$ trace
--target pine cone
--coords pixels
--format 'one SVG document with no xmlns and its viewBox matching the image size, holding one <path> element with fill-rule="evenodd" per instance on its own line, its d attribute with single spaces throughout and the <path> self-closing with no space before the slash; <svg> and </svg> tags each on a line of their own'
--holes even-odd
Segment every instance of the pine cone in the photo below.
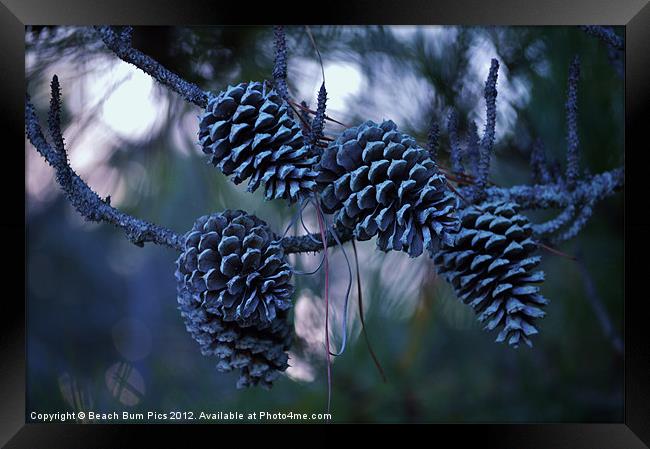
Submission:
<svg viewBox="0 0 650 449">
<path fill-rule="evenodd" d="M 384 121 L 381 125 L 368 121 L 359 126 L 347 129 L 324 152 L 317 168 L 320 172 L 318 179 L 324 211 L 335 214 L 336 223 L 354 230 L 355 237 L 360 240 L 367 240 L 378 234 L 377 245 L 382 251 L 403 250 L 413 257 L 418 257 L 425 248 L 435 252 L 440 241 L 450 241 L 450 233 L 456 231 L 459 223 L 456 216 L 457 200 L 449 190 L 444 176 L 438 172 L 437 167 L 426 150 L 418 146 L 413 138 L 399 133 L 393 121 Z"/>
<path fill-rule="evenodd" d="M 532 228 L 528 219 L 518 213 L 518 205 L 510 202 L 492 202 L 466 208 L 460 212 L 461 228 L 451 245 L 444 244 L 434 258 L 440 274 L 444 273 L 454 288 L 459 299 L 474 308 L 480 322 L 487 322 L 485 330 L 501 329 L 496 339 L 497 343 L 506 340 L 516 348 L 522 341 L 532 347 L 530 336 L 539 332 L 532 323 L 546 314 L 540 309 L 549 301 L 539 294 L 539 288 L 530 284 L 543 282 L 545 276 L 542 271 L 531 271 L 540 262 L 541 257 L 532 255 L 539 247 L 531 238 Z"/>
<path fill-rule="evenodd" d="M 284 257 L 283 250 L 276 236 L 263 221 L 242 211 L 226 211 L 199 218 L 185 237 L 184 249 L 177 261 L 178 302 L 188 330 L 200 344 L 204 354 L 213 354 L 221 359 L 217 367 L 220 371 L 241 368 L 240 386 L 256 385 L 260 382 L 267 387 L 278 374 L 273 371 L 283 371 L 287 366 L 287 352 L 292 337 L 287 317 L 294 288 L 290 283 L 292 272 Z"/>
<path fill-rule="evenodd" d="M 250 82 L 228 87 L 226 91 L 210 98 L 206 109 L 200 117 L 199 141 L 204 153 L 212 155 L 211 162 L 227 176 L 233 175 L 232 180 L 237 184 L 249 178 L 247 190 L 253 192 L 264 182 L 265 194 L 266 199 L 282 198 L 296 201 L 308 196 L 316 186 L 315 179 L 318 173 L 313 169 L 318 157 L 305 142 L 301 129 L 290 116 L 287 105 L 274 90 L 267 90 L 266 86 L 259 82 Z"/>
<path fill-rule="evenodd" d="M 219 372 L 228 372 L 236 369 L 240 369 L 240 376 L 236 384 L 238 388 L 260 385 L 269 389 L 272 384 L 288 366 L 288 351 L 291 345 L 293 337 L 292 329 L 287 319 L 288 311 L 279 311 L 274 320 L 268 325 L 264 327 L 257 326 L 243 327 L 235 322 L 228 322 L 218 315 L 206 310 L 191 292 L 183 281 L 185 276 L 177 270 L 179 308 L 187 330 L 199 344 L 203 355 L 208 356 L 216 356 L 219 360 L 216 367 Z"/>
</svg>

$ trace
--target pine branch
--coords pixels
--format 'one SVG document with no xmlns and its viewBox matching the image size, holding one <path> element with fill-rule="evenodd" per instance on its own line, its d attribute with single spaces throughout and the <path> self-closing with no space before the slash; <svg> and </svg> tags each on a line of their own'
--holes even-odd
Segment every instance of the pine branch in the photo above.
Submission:
<svg viewBox="0 0 650 449">
<path fill-rule="evenodd" d="M 538 185 L 520 185 L 507 188 L 499 187 L 490 187 L 486 189 L 487 197 L 491 200 L 515 201 L 521 206 L 522 210 L 547 209 L 566 209 L 575 204 L 593 204 L 613 194 L 624 186 L 624 169 L 620 167 L 579 181 L 573 191 L 569 192 L 563 183 L 558 183 Z M 319 232 L 307 235 L 292 237 L 286 237 L 281 240 L 286 253 L 318 252 L 323 249 Z M 352 231 L 347 229 L 336 229 L 337 234 L 341 243 L 346 242 L 353 239 Z M 327 238 L 327 247 L 335 247 L 338 243 L 330 232 Z M 473 191 L 473 186 L 459 188 L 461 194 L 468 195 Z M 566 211 L 561 221 L 566 222 L 570 217 L 570 212 Z"/>
<path fill-rule="evenodd" d="M 561 228 L 567 224 L 573 217 L 575 213 L 575 207 L 573 204 L 569 204 L 563 211 L 554 218 L 543 223 L 533 225 L 533 231 L 536 236 L 540 237 L 552 234 L 556 232 Z"/>
<path fill-rule="evenodd" d="M 574 190 L 568 191 L 565 184 L 561 182 L 549 184 L 527 185 L 520 185 L 507 188 L 503 187 L 490 187 L 486 189 L 487 197 L 495 201 L 513 201 L 519 204 L 522 209 L 562 209 L 571 204 L 584 204 L 599 201 L 621 189 L 624 184 L 624 168 L 621 167 L 605 172 L 577 181 Z M 472 186 L 460 188 L 461 193 L 468 194 Z"/>
<path fill-rule="evenodd" d="M 579 157 L 578 153 L 579 139 L 577 128 L 577 115 L 578 111 L 577 100 L 577 86 L 580 74 L 580 64 L 579 57 L 575 56 L 569 68 L 568 87 L 566 106 L 567 136 L 567 161 L 566 180 L 570 189 L 574 186 L 579 173 Z"/>
<path fill-rule="evenodd" d="M 106 201 L 100 198 L 69 166 L 60 128 L 60 93 L 57 77 L 52 80 L 52 99 L 49 117 L 49 126 L 54 145 L 50 145 L 45 139 L 33 105 L 26 97 L 25 110 L 26 134 L 31 143 L 55 170 L 57 181 L 64 191 L 66 197 L 80 214 L 90 221 L 110 223 L 122 229 L 130 240 L 141 247 L 146 241 L 167 246 L 178 250 L 182 249 L 182 236 L 170 230 L 136 218 L 114 208 Z M 572 204 L 593 204 L 622 188 L 624 183 L 624 168 L 619 168 L 578 181 L 573 191 L 568 191 L 565 184 L 560 182 L 550 184 L 513 186 L 509 188 L 497 187 L 488 187 L 485 192 L 490 199 L 516 201 L 524 209 L 566 208 Z M 323 249 L 319 233 L 283 238 L 282 243 L 287 253 L 317 252 Z M 347 229 L 336 229 L 341 244 L 353 238 L 352 231 Z M 328 246 L 335 247 L 338 243 L 330 231 L 327 238 Z M 458 189 L 465 196 L 471 193 L 473 186 Z M 579 226 L 584 226 L 585 218 Z"/>
<path fill-rule="evenodd" d="M 584 227 L 593 214 L 593 206 L 592 202 L 588 202 L 588 203 L 584 205 L 577 215 L 572 225 L 568 230 L 557 237 L 554 241 L 559 242 L 569 240 L 578 235 L 578 234 Z"/>
<path fill-rule="evenodd" d="M 484 93 L 486 104 L 486 122 L 483 136 L 480 145 L 480 154 L 479 163 L 477 169 L 477 175 L 473 198 L 477 200 L 485 197 L 485 189 L 489 172 L 490 159 L 495 138 L 496 114 L 496 105 L 497 91 L 496 87 L 499 65 L 498 60 L 492 59 L 488 77 L 486 81 Z"/>
<path fill-rule="evenodd" d="M 598 38 L 610 47 L 616 50 L 620 51 L 624 51 L 624 42 L 622 38 L 615 33 L 611 27 L 597 26 L 594 25 L 590 26 L 581 26 L 581 29 L 591 35 Z"/>
<path fill-rule="evenodd" d="M 458 120 L 456 112 L 453 109 L 448 116 L 447 125 L 450 142 L 450 156 L 452 172 L 457 175 L 463 173 L 462 156 L 462 150 L 459 142 L 457 129 L 458 127 Z"/>
<path fill-rule="evenodd" d="M 117 55 L 120 59 L 137 67 L 173 91 L 181 95 L 185 100 L 203 108 L 207 107 L 208 98 L 208 94 L 202 90 L 196 85 L 185 80 L 176 74 L 167 69 L 154 59 L 138 50 L 133 48 L 131 42 L 131 31 L 128 26 L 119 36 L 110 26 L 97 26 L 96 29 L 106 46 Z"/>
<path fill-rule="evenodd" d="M 327 93 L 325 86 L 325 82 L 323 82 L 320 88 L 317 99 L 317 108 L 316 113 L 311 123 L 311 131 L 309 135 L 309 142 L 312 146 L 319 141 L 323 136 L 326 109 Z"/>
<path fill-rule="evenodd" d="M 285 101 L 289 102 L 289 97 L 287 83 L 287 57 L 286 38 L 283 26 L 274 26 L 275 57 L 274 66 L 272 74 L 274 79 L 275 88 L 280 95 Z"/>
<path fill-rule="evenodd" d="M 131 242 L 141 247 L 147 242 L 163 245 L 177 250 L 181 249 L 182 237 L 170 230 L 154 224 L 138 219 L 118 210 L 110 205 L 108 201 L 102 199 L 76 174 L 69 164 L 60 127 L 60 109 L 61 105 L 58 79 L 55 75 L 52 81 L 52 93 L 49 117 L 49 125 L 50 135 L 55 144 L 49 145 L 44 136 L 35 109 L 27 95 L 25 102 L 25 124 L 26 134 L 29 140 L 36 149 L 54 169 L 56 173 L 56 180 L 63 190 L 66 197 L 77 211 L 87 220 L 91 221 L 111 223 L 123 230 Z"/>
<path fill-rule="evenodd" d="M 478 129 L 476 124 L 473 120 L 470 124 L 467 146 L 465 157 L 466 161 L 465 166 L 469 166 L 472 174 L 476 175 L 480 158 L 480 140 L 478 134 Z"/>
<path fill-rule="evenodd" d="M 588 212 L 596 202 L 622 188 L 624 181 L 624 171 L 622 167 L 589 178 L 574 182 L 574 189 L 569 191 L 566 183 L 559 179 L 549 180 L 547 176 L 541 176 L 542 184 L 516 186 L 508 188 L 488 187 L 487 178 L 491 153 L 495 137 L 498 61 L 493 58 L 485 87 L 487 118 L 483 136 L 479 144 L 475 184 L 458 189 L 460 194 L 473 199 L 509 200 L 516 201 L 524 209 L 544 209 L 549 208 L 566 209 L 555 220 L 538 226 L 545 232 L 559 224 L 563 225 L 571 207 L 590 205 L 581 209 L 572 228 L 561 237 L 571 236 L 582 228 L 591 214 Z M 57 81 L 53 79 L 52 104 L 48 123 L 54 146 L 48 144 L 43 135 L 32 104 L 26 100 L 26 131 L 31 142 L 57 172 L 57 180 L 73 205 L 88 220 L 110 222 L 121 228 L 134 243 L 141 246 L 145 241 L 161 244 L 177 249 L 181 249 L 182 237 L 167 229 L 132 217 L 112 207 L 93 192 L 69 166 L 60 129 L 60 94 Z M 105 44 L 120 58 L 136 66 L 190 102 L 202 107 L 207 105 L 208 94 L 195 85 L 184 80 L 162 66 L 156 61 L 131 46 L 131 27 L 126 27 L 119 35 L 110 27 L 96 27 Z M 317 234 L 283 238 L 282 243 L 288 253 L 320 251 L 323 247 Z M 281 27 L 276 27 L 276 63 L 273 72 L 277 87 L 278 80 L 286 86 L 286 41 Z M 569 95 L 567 102 L 567 112 L 573 111 L 571 98 L 576 97 L 572 79 L 577 80 L 578 66 L 575 60 L 570 72 Z M 437 126 L 432 126 L 429 137 L 428 150 L 434 152 L 438 145 Z M 341 243 L 354 238 L 350 230 L 337 230 Z M 330 232 L 327 239 L 329 246 L 337 246 L 337 241 Z M 570 152 L 569 161 L 577 159 L 577 152 Z M 571 127 L 575 116 L 570 113 L 567 119 Z M 324 119 L 332 120 L 322 110 Z M 478 136 L 471 135 L 470 139 L 478 140 Z M 551 177 L 551 166 L 546 170 Z M 567 179 L 572 171 L 567 168 Z M 319 115 L 319 111 L 309 111 Z"/>
<path fill-rule="evenodd" d="M 437 161 L 437 155 L 439 147 L 439 126 L 434 116 L 431 121 L 430 128 L 429 132 L 427 136 L 427 141 L 426 148 L 432 160 Z"/>
<path fill-rule="evenodd" d="M 534 183 L 551 183 L 551 176 L 549 170 L 544 146 L 542 140 L 538 138 L 535 142 L 532 149 L 530 161 L 532 178 Z"/>
</svg>

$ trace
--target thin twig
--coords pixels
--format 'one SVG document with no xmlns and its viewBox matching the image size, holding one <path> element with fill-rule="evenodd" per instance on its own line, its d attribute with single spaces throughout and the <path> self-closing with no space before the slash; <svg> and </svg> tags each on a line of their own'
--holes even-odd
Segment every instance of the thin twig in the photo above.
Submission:
<svg viewBox="0 0 650 449">
<path fill-rule="evenodd" d="M 358 308 L 361 326 L 367 348 L 376 368 L 384 383 L 387 383 L 387 378 L 380 362 L 370 343 L 370 339 L 367 332 L 367 327 L 365 323 L 363 307 L 363 299 L 360 270 L 357 250 L 353 239 L 352 244 L 354 255 L 356 271 L 357 290 L 358 302 Z"/>
<path fill-rule="evenodd" d="M 290 103 L 302 110 L 314 115 L 316 114 L 316 111 L 311 109 L 292 100 L 290 100 Z M 325 119 L 334 123 L 338 124 L 347 128 L 352 127 L 335 119 L 334 119 L 329 116 L 325 115 Z"/>
<path fill-rule="evenodd" d="M 573 261 L 575 261 L 578 259 L 574 256 L 572 256 L 554 248 L 545 244 L 538 242 L 538 244 L 541 248 L 559 256 L 566 258 Z"/>
<path fill-rule="evenodd" d="M 578 259 L 578 266 L 583 278 L 586 299 L 594 311 L 599 322 L 602 330 L 605 336 L 610 342 L 612 346 L 617 353 L 622 355 L 624 351 L 624 347 L 622 339 L 613 326 L 612 321 L 598 293 L 593 279 L 586 267 L 582 257 L 581 252 L 579 252 Z"/>
<path fill-rule="evenodd" d="M 321 54 L 316 43 L 310 28 L 308 25 L 305 25 L 305 28 L 313 47 L 315 50 L 317 54 L 319 61 L 322 73 L 323 81 L 325 80 L 324 66 L 322 60 Z"/>
</svg>

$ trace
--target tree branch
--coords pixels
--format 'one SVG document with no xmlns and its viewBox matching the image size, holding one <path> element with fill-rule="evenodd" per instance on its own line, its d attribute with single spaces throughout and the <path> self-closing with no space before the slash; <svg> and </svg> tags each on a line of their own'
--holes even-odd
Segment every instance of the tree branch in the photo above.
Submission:
<svg viewBox="0 0 650 449">
<path fill-rule="evenodd" d="M 120 59 L 137 67 L 170 89 L 179 94 L 186 100 L 202 108 L 207 106 L 208 98 L 208 94 L 196 85 L 185 80 L 176 74 L 167 69 L 151 57 L 132 47 L 130 26 L 123 32 L 118 35 L 110 26 L 98 26 L 95 27 L 106 46 L 117 55 Z"/>
<path fill-rule="evenodd" d="M 57 172 L 57 180 L 76 209 L 89 220 L 109 222 L 121 227 L 135 244 L 141 245 L 147 241 L 168 246 L 180 250 L 182 246 L 182 237 L 167 229 L 134 218 L 111 207 L 109 203 L 98 197 L 76 174 L 69 166 L 58 124 L 58 88 L 53 90 L 53 108 L 50 115 L 56 125 L 50 124 L 50 133 L 54 141 L 54 149 L 47 143 L 40 128 L 32 105 L 26 101 L 26 127 L 28 138 Z M 573 206 L 591 205 L 621 188 L 624 183 L 624 170 L 622 167 L 576 182 L 575 189 L 570 192 L 564 182 L 514 186 L 509 188 L 479 186 L 479 191 L 483 190 L 483 195 L 491 200 L 509 200 L 518 202 L 523 209 L 567 208 Z M 120 59 L 136 66 L 172 90 L 180 94 L 186 100 L 201 107 L 207 106 L 208 93 L 165 68 L 152 58 L 133 48 L 131 44 L 131 28 L 127 27 L 119 35 L 110 26 L 95 27 L 104 42 Z M 485 176 L 491 146 L 494 136 L 494 102 L 496 95 L 495 88 L 498 65 L 497 61 L 493 61 L 486 86 L 486 98 L 489 120 L 481 143 L 483 159 L 479 172 Z M 296 237 L 286 237 L 281 241 L 287 253 L 315 252 L 323 249 L 318 232 Z M 286 72 L 282 63 L 283 50 L 282 39 L 275 43 L 280 49 L 276 62 L 275 79 L 282 79 Z M 353 239 L 352 231 L 340 229 L 336 231 L 341 243 Z M 461 195 L 469 197 L 476 193 L 477 186 L 469 186 L 458 189 Z M 336 246 L 338 242 L 329 231 L 327 239 L 329 246 Z M 276 37 L 283 37 L 282 29 L 276 29 Z"/>
<path fill-rule="evenodd" d="M 568 191 L 565 185 L 561 183 L 530 185 L 520 185 L 507 188 L 501 187 L 490 187 L 486 189 L 487 197 L 491 200 L 507 200 L 516 202 L 524 209 L 546 209 L 555 208 L 560 209 L 565 208 L 570 204 L 585 204 L 591 201 L 599 201 L 621 189 L 624 184 L 624 168 L 620 167 L 615 169 L 592 176 L 576 182 L 574 191 Z M 468 194 L 471 187 L 464 187 L 460 189 L 462 194 Z"/>
<path fill-rule="evenodd" d="M 177 250 L 181 250 L 183 237 L 171 230 L 133 217 L 110 206 L 109 202 L 102 199 L 73 171 L 68 162 L 59 123 L 60 97 L 58 81 L 55 75 L 52 84 L 52 99 L 49 120 L 49 128 L 54 144 L 50 145 L 44 136 L 33 106 L 27 96 L 25 106 L 26 134 L 31 143 L 55 170 L 57 180 L 69 201 L 82 216 L 91 221 L 110 223 L 122 229 L 130 240 L 140 247 L 146 242 L 164 245 Z M 540 184 L 531 186 L 521 185 L 507 188 L 499 187 L 490 187 L 486 189 L 487 197 L 493 200 L 510 200 L 519 203 L 523 209 L 565 208 L 577 204 L 592 204 L 612 194 L 624 186 L 624 168 L 621 167 L 577 182 L 574 191 L 568 191 L 563 183 Z M 282 245 L 287 253 L 317 252 L 323 249 L 319 232 L 295 237 L 286 237 L 282 239 Z M 336 229 L 341 244 L 353 239 L 352 229 Z M 330 230 L 327 236 L 327 246 L 335 247 L 338 243 Z M 472 186 L 459 188 L 461 194 L 470 194 Z"/>
<path fill-rule="evenodd" d="M 507 188 L 497 187 L 486 188 L 487 197 L 491 200 L 508 200 L 517 202 L 524 209 L 532 209 L 567 208 L 575 204 L 586 204 L 604 199 L 622 188 L 624 184 L 624 169 L 621 167 L 577 182 L 575 190 L 569 192 L 564 184 L 520 185 Z M 318 252 L 323 249 L 319 232 L 295 237 L 286 237 L 282 239 L 282 244 L 286 253 Z M 352 229 L 336 229 L 339 240 L 343 243 L 353 239 Z M 327 237 L 327 247 L 335 247 L 338 243 L 330 231 Z M 460 188 L 461 194 L 469 194 L 472 190 L 472 186 Z"/>
<path fill-rule="evenodd" d="M 52 83 L 52 97 L 49 118 L 49 129 L 54 144 L 50 145 L 45 139 L 34 108 L 27 95 L 25 102 L 25 126 L 27 138 L 37 150 L 54 169 L 56 173 L 56 180 L 63 190 L 66 197 L 74 207 L 85 219 L 90 221 L 111 223 L 123 230 L 131 242 L 141 247 L 147 242 L 163 245 L 178 250 L 182 249 L 182 237 L 169 229 L 138 219 L 118 210 L 110 205 L 108 201 L 102 199 L 76 174 L 69 164 L 63 142 L 59 119 L 60 103 L 60 97 L 58 80 L 55 74 Z"/>
</svg>

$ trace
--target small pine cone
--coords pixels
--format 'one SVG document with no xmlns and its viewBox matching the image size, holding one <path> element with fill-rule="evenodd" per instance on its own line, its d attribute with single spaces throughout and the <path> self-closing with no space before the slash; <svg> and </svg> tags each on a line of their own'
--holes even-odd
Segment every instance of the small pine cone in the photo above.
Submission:
<svg viewBox="0 0 650 449">
<path fill-rule="evenodd" d="M 313 169 L 318 157 L 306 143 L 301 130 L 297 123 L 291 117 L 287 105 L 277 93 L 259 82 L 250 82 L 228 87 L 226 91 L 210 98 L 206 109 L 200 116 L 199 142 L 204 153 L 211 155 L 211 162 L 227 176 L 233 175 L 231 180 L 238 184 L 249 178 L 247 190 L 253 192 L 263 183 L 265 187 L 265 195 L 267 199 L 283 198 L 293 202 L 309 196 L 316 185 L 315 179 L 318 173 Z"/>
<path fill-rule="evenodd" d="M 518 213 L 518 205 L 510 202 L 491 202 L 465 208 L 460 212 L 461 228 L 451 245 L 444 244 L 434 258 L 440 274 L 444 274 L 454 288 L 458 298 L 474 309 L 480 322 L 486 322 L 485 330 L 501 329 L 495 341 L 500 342 L 506 340 L 516 348 L 522 341 L 532 347 L 530 336 L 539 332 L 532 323 L 546 314 L 540 309 L 549 301 L 538 293 L 540 288 L 529 284 L 540 283 L 545 279 L 542 271 L 531 271 L 540 263 L 541 257 L 532 255 L 539 247 L 531 238 L 532 228 L 528 219 Z"/>
<path fill-rule="evenodd" d="M 347 129 L 323 153 L 318 169 L 320 173 L 318 179 L 324 211 L 335 214 L 336 223 L 354 230 L 355 237 L 360 240 L 367 240 L 377 235 L 377 245 L 382 251 L 403 250 L 413 257 L 419 256 L 425 249 L 436 251 L 440 241 L 450 241 L 450 235 L 457 230 L 459 222 L 456 216 L 457 200 L 449 190 L 444 176 L 439 173 L 436 165 L 426 150 L 418 146 L 413 138 L 400 133 L 393 121 L 384 121 L 381 125 L 368 121 L 359 126 Z"/>
<path fill-rule="evenodd" d="M 287 367 L 287 351 L 291 342 L 292 334 L 287 319 L 294 287 L 290 282 L 292 271 L 286 262 L 282 248 L 276 236 L 263 221 L 242 211 L 226 211 L 199 218 L 185 237 L 183 251 L 177 261 L 178 302 L 188 330 L 199 343 L 204 354 L 215 354 L 220 360 L 217 367 L 221 372 L 236 368 L 242 369 L 239 386 L 262 384 L 268 386 L 277 375 Z"/>
</svg>

